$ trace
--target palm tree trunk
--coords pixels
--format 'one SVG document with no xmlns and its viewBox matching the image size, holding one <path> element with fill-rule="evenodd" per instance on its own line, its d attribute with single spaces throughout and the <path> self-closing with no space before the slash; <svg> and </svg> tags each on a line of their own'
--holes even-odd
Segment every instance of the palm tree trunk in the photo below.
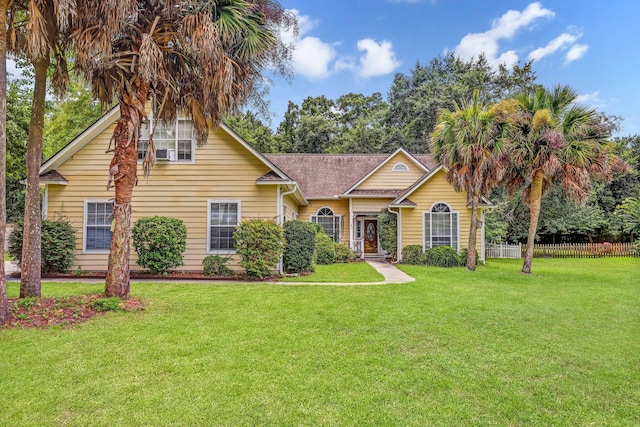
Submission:
<svg viewBox="0 0 640 427">
<path fill-rule="evenodd" d="M 47 71 L 50 62 L 48 57 L 34 60 L 35 80 L 28 140 L 27 147 L 27 157 L 26 161 L 27 173 L 25 199 L 24 228 L 22 254 L 20 293 L 21 298 L 41 295 L 41 215 L 39 177 L 39 172 L 42 159 L 42 149 Z"/>
<path fill-rule="evenodd" d="M 123 298 L 128 298 L 130 290 L 130 256 L 131 216 L 132 210 L 131 205 L 133 190 L 137 182 L 138 141 L 130 133 L 130 123 L 141 123 L 141 116 L 136 106 L 127 104 L 126 100 L 131 98 L 120 96 L 120 117 L 115 128 L 116 144 L 114 155 L 110 167 L 110 171 L 117 167 L 117 172 L 114 176 L 115 184 L 115 196 L 113 212 L 114 223 L 108 265 L 108 271 L 105 286 L 105 295 Z M 148 87 L 139 87 L 134 90 L 135 97 L 144 106 L 148 92 Z M 138 115 L 137 120 L 132 119 L 134 113 Z"/>
<path fill-rule="evenodd" d="M 531 268 L 533 256 L 535 239 L 541 206 L 543 179 L 543 171 L 540 169 L 535 172 L 531 184 L 529 208 L 530 206 L 530 223 L 527 243 L 523 267 L 521 271 L 527 274 L 531 272 Z"/>
<path fill-rule="evenodd" d="M 478 202 L 479 196 L 473 195 L 472 204 L 472 215 L 469 235 L 468 244 L 468 251 L 466 265 L 466 271 L 475 271 L 476 267 L 476 256 L 477 234 L 477 222 Z"/>
<path fill-rule="evenodd" d="M 6 72 L 6 54 L 7 48 L 6 37 L 0 37 L 0 254 L 4 260 L 4 251 L 6 227 L 6 89 L 7 85 Z M 0 325 L 4 324 L 8 319 L 8 301 L 6 289 L 6 281 L 4 261 L 0 264 Z M 0 3 L 0 28 L 6 28 L 6 21 L 8 5 L 8 0 L 2 0 Z"/>
</svg>

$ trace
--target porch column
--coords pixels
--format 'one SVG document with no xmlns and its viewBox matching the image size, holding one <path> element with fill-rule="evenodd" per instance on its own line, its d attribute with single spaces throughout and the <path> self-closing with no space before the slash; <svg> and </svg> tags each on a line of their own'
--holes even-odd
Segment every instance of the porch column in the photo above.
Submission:
<svg viewBox="0 0 640 427">
<path fill-rule="evenodd" d="M 352 250 L 356 250 L 355 249 L 354 224 L 355 217 L 354 216 L 352 206 L 352 198 L 349 198 L 349 217 L 350 219 L 349 224 L 350 230 L 349 228 L 350 247 Z"/>
</svg>

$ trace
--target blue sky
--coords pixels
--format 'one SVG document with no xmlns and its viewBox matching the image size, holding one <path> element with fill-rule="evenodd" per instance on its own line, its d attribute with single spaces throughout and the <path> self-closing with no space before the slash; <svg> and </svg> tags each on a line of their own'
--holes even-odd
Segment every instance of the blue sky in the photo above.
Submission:
<svg viewBox="0 0 640 427">
<path fill-rule="evenodd" d="M 494 64 L 522 62 L 533 59 L 538 81 L 546 86 L 568 84 L 579 92 L 581 102 L 606 113 L 624 117 L 622 135 L 640 133 L 640 27 L 637 20 L 640 15 L 640 0 L 584 0 L 580 1 L 550 0 L 540 1 L 454 0 L 280 0 L 283 7 L 294 11 L 299 19 L 300 31 L 298 36 L 284 34 L 294 45 L 293 63 L 295 75 L 291 83 L 275 78 L 269 95 L 274 127 L 281 121 L 289 100 L 300 104 L 305 97 L 323 95 L 332 98 L 351 92 L 367 94 L 379 91 L 386 97 L 396 72 L 408 74 L 417 61 L 425 65 L 437 55 L 452 51 L 464 58 L 476 56 L 483 52 Z"/>
</svg>

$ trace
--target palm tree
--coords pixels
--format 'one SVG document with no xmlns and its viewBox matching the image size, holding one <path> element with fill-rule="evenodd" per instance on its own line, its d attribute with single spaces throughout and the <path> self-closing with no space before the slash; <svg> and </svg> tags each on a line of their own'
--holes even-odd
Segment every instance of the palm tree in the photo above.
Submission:
<svg viewBox="0 0 640 427">
<path fill-rule="evenodd" d="M 476 267 L 476 241 L 478 222 L 478 209 L 483 195 L 487 194 L 501 179 L 503 159 L 507 145 L 502 135 L 510 128 L 505 120 L 498 120 L 501 113 L 498 105 L 490 108 L 479 102 L 479 91 L 474 91 L 473 98 L 460 106 L 456 105 L 454 112 L 446 109 L 440 111 L 434 131 L 431 136 L 431 152 L 436 160 L 447 167 L 447 180 L 453 184 L 456 191 L 465 190 L 472 209 L 472 216 L 469 234 L 466 267 L 467 271 L 474 271 Z"/>
<path fill-rule="evenodd" d="M 179 112 L 192 117 L 197 144 L 201 146 L 206 143 L 209 125 L 217 126 L 226 114 L 233 112 L 254 93 L 264 70 L 273 65 L 284 73 L 289 51 L 278 38 L 278 28 L 295 24 L 295 19 L 274 0 L 141 0 L 124 2 L 118 9 L 113 9 L 113 1 L 95 0 L 77 0 L 77 11 L 72 38 L 76 54 L 76 65 L 91 84 L 96 97 L 106 105 L 117 98 L 120 105 L 120 115 L 112 139 L 114 154 L 108 169 L 115 184 L 114 223 L 105 289 L 107 295 L 125 297 L 129 294 L 129 266 L 132 193 L 137 181 L 137 156 L 141 125 L 149 120 L 144 106 L 150 101 L 154 121 L 173 122 Z M 144 176 L 148 177 L 154 162 L 155 146 L 150 139 L 143 163 Z"/>
<path fill-rule="evenodd" d="M 509 157 L 510 162 L 506 178 L 507 188 L 511 194 L 520 189 L 530 209 L 530 221 L 526 251 L 522 272 L 530 274 L 535 240 L 542 196 L 554 185 L 559 184 L 564 192 L 574 196 L 577 203 L 585 203 L 592 179 L 610 179 L 613 168 L 622 162 L 610 152 L 606 141 L 610 134 L 610 129 L 602 120 L 595 110 L 586 108 L 576 104 L 577 95 L 576 91 L 567 86 L 558 86 L 551 90 L 540 88 L 530 93 L 523 93 L 516 97 L 519 107 L 510 119 L 517 130 L 512 139 L 513 147 Z"/>
</svg>

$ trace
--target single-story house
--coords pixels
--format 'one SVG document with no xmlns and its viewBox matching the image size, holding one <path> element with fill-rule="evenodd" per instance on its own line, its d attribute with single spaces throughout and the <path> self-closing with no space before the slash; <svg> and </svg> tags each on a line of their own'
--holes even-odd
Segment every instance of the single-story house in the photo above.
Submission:
<svg viewBox="0 0 640 427">
<path fill-rule="evenodd" d="M 191 121 L 179 118 L 173 126 L 157 126 L 154 141 L 157 148 L 156 163 L 148 181 L 141 179 L 133 194 L 133 221 L 145 216 L 162 215 L 184 220 L 188 234 L 184 270 L 202 270 L 202 259 L 209 254 L 234 255 L 233 232 L 240 221 L 255 218 L 271 219 L 279 223 L 296 218 L 319 223 L 334 241 L 346 243 L 361 257 L 385 255 L 378 240 L 378 216 L 385 211 L 398 216 L 398 246 L 419 245 L 428 248 L 441 245 L 451 246 L 459 250 L 467 246 L 471 212 L 465 192 L 457 193 L 445 178 L 446 171 L 428 155 L 415 154 L 399 149 L 391 154 L 264 154 L 257 151 L 226 125 L 211 130 L 206 147 L 195 147 Z M 112 190 L 107 190 L 108 172 L 111 154 L 106 153 L 120 111 L 116 106 L 42 165 L 40 183 L 44 187 L 43 216 L 51 218 L 62 215 L 75 227 L 78 240 L 74 267 L 98 271 L 106 269 L 111 235 Z M 484 220 L 478 232 L 480 258 L 484 258 Z M 140 160 L 146 147 L 144 129 L 140 145 Z M 231 267 L 238 268 L 238 256 L 232 256 Z M 132 269 L 138 268 L 133 258 Z"/>
</svg>

